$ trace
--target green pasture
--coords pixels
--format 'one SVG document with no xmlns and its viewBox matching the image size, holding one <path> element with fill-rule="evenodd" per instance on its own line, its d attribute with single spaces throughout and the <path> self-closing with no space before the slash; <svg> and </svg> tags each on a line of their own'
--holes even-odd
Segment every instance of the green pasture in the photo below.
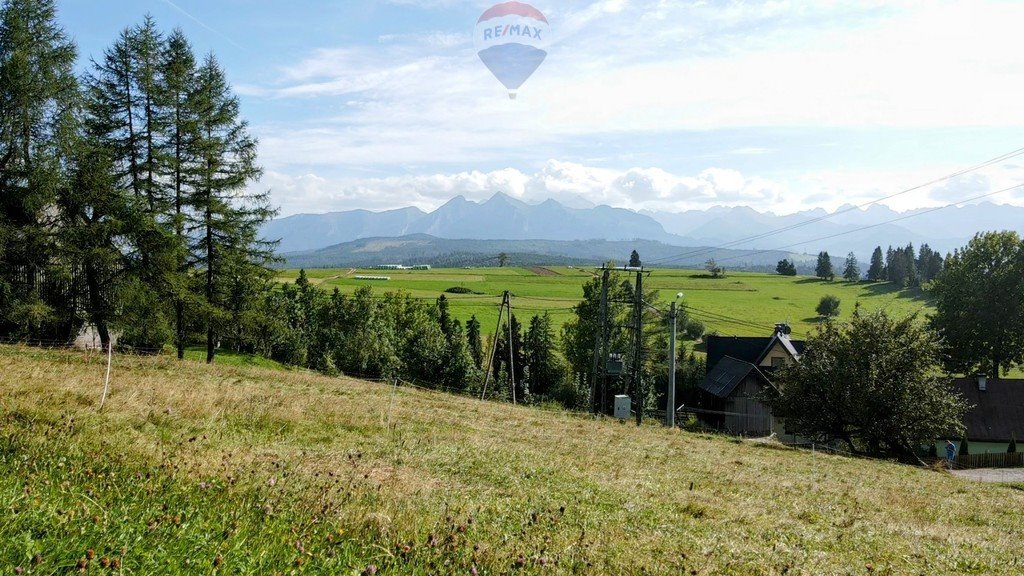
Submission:
<svg viewBox="0 0 1024 576">
<path fill-rule="evenodd" d="M 833 294 L 841 299 L 841 318 L 850 317 L 857 302 L 866 310 L 883 308 L 893 313 L 904 314 L 926 310 L 928 303 L 925 293 L 917 289 L 902 290 L 890 283 L 847 283 L 839 280 L 827 282 L 811 277 L 788 277 L 759 273 L 730 273 L 726 278 L 712 279 L 701 270 L 654 269 L 645 279 L 645 287 L 658 289 L 660 301 L 654 304 L 664 310 L 679 291 L 685 293 L 681 301 L 692 316 L 704 322 L 708 330 L 724 335 L 760 335 L 770 332 L 776 322 L 790 322 L 797 337 L 807 336 L 818 322 L 815 309 L 822 295 Z M 390 271 L 355 269 L 331 269 L 306 271 L 311 282 L 326 290 L 338 289 L 348 295 L 361 286 L 371 286 L 377 294 L 402 290 L 417 298 L 433 301 L 447 289 L 457 287 L 471 289 L 474 294 L 447 294 L 453 315 L 463 321 L 475 314 L 487 331 L 496 321 L 502 294 L 506 289 L 513 294 L 513 311 L 522 319 L 549 311 L 557 328 L 572 318 L 572 308 L 582 297 L 582 285 L 599 272 L 590 268 L 551 267 L 542 269 L 504 268 L 436 269 L 425 271 Z M 281 271 L 278 280 L 292 282 L 298 275 L 298 270 Z M 391 280 L 356 280 L 359 275 L 386 276 Z"/>
</svg>

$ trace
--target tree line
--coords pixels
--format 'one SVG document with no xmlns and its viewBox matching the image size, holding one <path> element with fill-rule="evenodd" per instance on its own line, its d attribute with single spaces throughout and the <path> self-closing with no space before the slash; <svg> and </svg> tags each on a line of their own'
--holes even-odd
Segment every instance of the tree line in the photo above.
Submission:
<svg viewBox="0 0 1024 576">
<path fill-rule="evenodd" d="M 891 245 L 884 254 L 880 245 L 874 249 L 866 275 L 867 279 L 873 282 L 886 281 L 895 283 L 902 287 L 919 287 L 935 280 L 943 269 L 945 258 L 924 243 L 916 253 L 912 244 L 894 249 Z M 826 250 L 818 253 L 814 269 L 815 276 L 823 280 L 833 281 L 837 274 L 837 268 L 833 265 L 832 258 Z M 839 275 L 847 282 L 859 282 L 864 275 L 856 255 L 851 251 L 846 257 Z M 796 276 L 798 272 L 795 262 L 789 259 L 779 260 L 775 273 L 786 276 Z"/>
<path fill-rule="evenodd" d="M 256 162 L 257 142 L 241 117 L 240 104 L 214 54 L 198 58 L 181 30 L 163 33 L 151 17 L 121 33 L 80 78 L 73 73 L 78 49 L 57 24 L 54 0 L 8 0 L 0 6 L 0 288 L 0 338 L 34 341 L 72 341 L 86 323 L 94 327 L 103 346 L 109 346 L 116 331 L 120 347 L 155 352 L 172 343 L 181 359 L 189 342 L 205 342 L 207 361 L 212 361 L 219 343 L 231 333 L 239 316 L 255 312 L 254 292 L 270 281 L 274 245 L 259 238 L 259 227 L 274 215 L 266 192 L 250 191 L 262 172 Z"/>
</svg>

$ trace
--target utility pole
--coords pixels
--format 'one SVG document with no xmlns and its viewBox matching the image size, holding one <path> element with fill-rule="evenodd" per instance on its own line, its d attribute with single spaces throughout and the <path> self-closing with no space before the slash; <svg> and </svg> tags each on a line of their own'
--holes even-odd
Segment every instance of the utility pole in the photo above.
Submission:
<svg viewBox="0 0 1024 576">
<path fill-rule="evenodd" d="M 607 312 L 608 286 L 610 275 L 609 270 L 605 264 L 602 268 L 602 278 L 598 329 L 595 335 L 595 341 L 591 380 L 591 395 L 590 402 L 593 413 L 597 414 L 603 411 L 605 402 L 603 388 L 604 384 L 607 358 Z M 602 387 L 602 391 L 598 390 L 599 382 Z"/>
<path fill-rule="evenodd" d="M 496 352 L 497 344 L 501 326 L 502 315 L 509 300 L 509 291 L 504 291 L 503 298 L 500 308 L 496 328 L 492 342 L 492 349 L 488 359 L 487 368 L 485 372 L 485 379 L 481 395 L 481 400 L 484 400 L 491 372 L 492 365 L 494 361 Z M 511 320 L 511 313 L 509 317 Z"/>
<path fill-rule="evenodd" d="M 505 305 L 508 311 L 508 337 L 509 359 L 509 369 L 508 374 L 511 384 L 511 390 L 513 403 L 515 406 L 517 402 L 516 393 L 516 385 L 514 369 L 514 348 L 513 333 L 510 291 L 505 291 L 504 295 Z"/>
<path fill-rule="evenodd" d="M 642 366 L 643 360 L 642 356 L 643 338 L 643 271 L 642 267 L 637 271 L 634 308 L 635 320 L 635 347 L 633 373 L 633 393 L 637 396 L 636 409 L 636 422 L 638 426 L 642 423 L 642 418 L 644 406 L 644 395 L 642 379 Z"/>
<path fill-rule="evenodd" d="M 670 322 L 669 368 L 666 413 L 666 425 L 671 428 L 675 428 L 676 392 L 676 343 L 677 321 L 677 301 L 671 303 L 669 318 Z"/>
</svg>

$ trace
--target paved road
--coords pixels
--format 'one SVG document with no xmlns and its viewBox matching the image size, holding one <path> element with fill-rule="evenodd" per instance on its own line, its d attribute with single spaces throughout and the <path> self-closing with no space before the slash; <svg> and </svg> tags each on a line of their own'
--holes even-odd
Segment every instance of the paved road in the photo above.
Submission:
<svg viewBox="0 0 1024 576">
<path fill-rule="evenodd" d="M 960 470 L 954 470 L 951 473 L 963 479 L 985 482 L 1005 483 L 1024 482 L 1024 468 L 1016 468 L 994 469 L 988 468 L 986 469 Z"/>
</svg>

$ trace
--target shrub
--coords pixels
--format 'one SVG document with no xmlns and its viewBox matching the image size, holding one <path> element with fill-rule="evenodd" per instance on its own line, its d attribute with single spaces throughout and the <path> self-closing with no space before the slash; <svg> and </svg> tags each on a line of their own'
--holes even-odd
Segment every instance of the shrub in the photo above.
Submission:
<svg viewBox="0 0 1024 576">
<path fill-rule="evenodd" d="M 839 315 L 840 307 L 840 299 L 833 295 L 827 295 L 822 297 L 816 309 L 819 316 L 827 318 L 835 317 Z"/>
<path fill-rule="evenodd" d="M 462 286 L 455 287 L 451 287 L 443 291 L 446 293 L 455 294 L 471 294 L 474 292 L 470 289 Z"/>
<path fill-rule="evenodd" d="M 1017 449 L 1015 435 L 1011 434 L 1011 437 L 1010 442 L 1007 449 L 1007 453 L 1016 453 Z"/>
<path fill-rule="evenodd" d="M 704 336 L 707 327 L 699 320 L 691 319 L 685 323 L 684 333 L 687 338 L 691 340 L 697 340 Z"/>
</svg>

